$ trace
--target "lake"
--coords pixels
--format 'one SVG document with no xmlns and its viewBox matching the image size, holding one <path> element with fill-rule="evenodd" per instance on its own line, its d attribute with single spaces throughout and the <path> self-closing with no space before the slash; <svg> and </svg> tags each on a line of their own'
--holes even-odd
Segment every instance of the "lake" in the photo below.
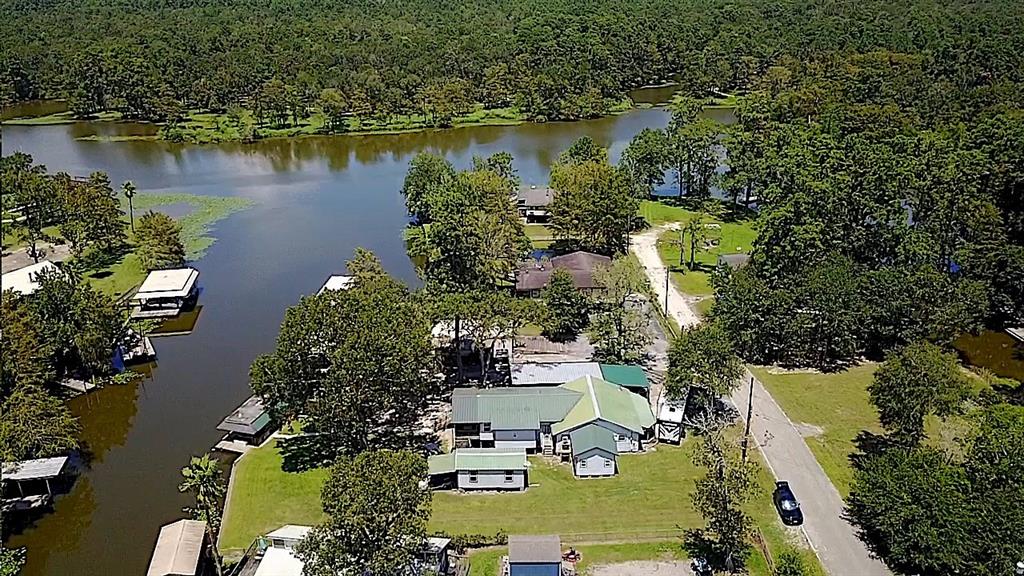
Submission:
<svg viewBox="0 0 1024 576">
<path fill-rule="evenodd" d="M 4 154 L 27 152 L 50 169 L 80 175 L 105 170 L 116 188 L 130 178 L 142 193 L 179 193 L 248 197 L 255 205 L 220 222 L 212 233 L 218 240 L 199 262 L 202 312 L 191 335 L 153 339 L 160 359 L 150 378 L 136 386 L 109 387 L 71 402 L 81 420 L 91 461 L 70 492 L 56 501 L 55 510 L 9 540 L 8 545 L 29 547 L 25 576 L 141 574 L 145 571 L 160 525 L 179 518 L 189 498 L 177 492 L 181 469 L 192 455 L 206 453 L 220 437 L 214 426 L 249 395 L 248 366 L 257 355 L 271 350 L 286 308 L 305 294 L 313 294 L 330 274 L 344 272 L 344 263 L 358 246 L 374 251 L 390 273 L 412 285 L 419 283 L 402 243 L 402 231 L 408 221 L 399 191 L 411 157 L 422 150 L 443 154 L 459 169 L 469 168 L 473 157 L 508 151 L 524 184 L 546 184 L 551 163 L 577 138 L 586 134 L 608 149 L 615 161 L 634 134 L 646 127 L 663 128 L 669 120 L 665 109 L 650 108 L 592 121 L 495 127 L 473 127 L 385 136 L 343 136 L 269 140 L 252 144 L 182 145 L 151 141 L 109 142 L 77 140 L 82 136 L 152 133 L 153 125 L 79 123 L 54 126 L 8 126 L 3 129 Z M 714 111 L 715 117 L 728 119 L 728 111 Z"/>
</svg>

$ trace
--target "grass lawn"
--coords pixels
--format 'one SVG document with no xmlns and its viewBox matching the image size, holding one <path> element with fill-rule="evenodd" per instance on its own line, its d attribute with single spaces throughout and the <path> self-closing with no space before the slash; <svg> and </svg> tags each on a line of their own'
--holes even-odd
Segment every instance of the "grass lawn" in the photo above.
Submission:
<svg viewBox="0 0 1024 576">
<path fill-rule="evenodd" d="M 234 481 L 231 486 L 230 506 L 226 509 L 219 547 L 225 554 L 240 553 L 251 544 L 256 537 L 288 523 L 312 525 L 325 519 L 320 504 L 321 487 L 327 476 L 327 469 L 318 469 L 302 472 L 286 472 L 282 470 L 283 461 L 275 440 L 262 447 L 250 451 L 234 464 Z"/>
<path fill-rule="evenodd" d="M 776 373 L 765 367 L 751 367 L 751 371 L 758 377 L 792 421 L 820 427 L 823 431 L 820 435 L 805 437 L 807 444 L 830 479 L 844 498 L 848 495 L 854 474 L 848 457 L 856 450 L 854 440 L 861 431 L 881 432 L 876 411 L 870 402 L 866 388 L 872 380 L 877 364 L 866 363 L 841 372 L 824 374 L 815 372 Z"/>
<path fill-rule="evenodd" d="M 718 245 L 710 250 L 704 251 L 699 246 L 696 258 L 697 266 L 693 271 L 679 265 L 681 249 L 685 250 L 684 261 L 689 262 L 689 249 L 688 238 L 683 238 L 683 246 L 680 245 L 680 230 L 665 230 L 658 239 L 658 248 L 662 261 L 673 269 L 672 278 L 677 287 L 686 294 L 698 296 L 705 296 L 713 293 L 709 282 L 711 272 L 716 265 L 719 254 L 750 253 L 753 242 L 757 235 L 753 220 L 740 212 L 733 211 L 724 218 L 718 219 L 707 218 L 708 224 L 718 224 L 721 228 L 707 228 L 706 233 L 708 239 L 718 239 Z M 640 209 L 640 215 L 653 225 L 677 223 L 683 226 L 699 214 L 694 211 L 660 202 L 644 201 Z"/>
<path fill-rule="evenodd" d="M 678 447 L 662 445 L 651 453 L 620 456 L 620 475 L 610 479 L 576 480 L 568 466 L 549 463 L 539 458 L 531 458 L 530 488 L 524 493 L 484 494 L 434 493 L 429 530 L 453 534 L 538 533 L 560 533 L 564 542 L 610 542 L 582 550 L 594 549 L 587 562 L 656 558 L 677 547 L 682 529 L 701 525 L 701 520 L 693 509 L 689 496 L 701 471 L 692 464 L 693 441 Z M 309 524 L 321 521 L 320 490 L 327 471 L 323 469 L 300 473 L 285 472 L 275 441 L 248 453 L 236 465 L 230 505 L 226 514 L 220 547 L 227 554 L 238 553 L 260 535 L 288 523 Z M 773 481 L 763 465 L 759 476 L 760 492 L 748 508 L 775 555 L 794 538 L 780 523 L 769 500 Z M 483 567 L 495 564 L 501 550 L 481 551 L 474 560 L 474 574 L 491 574 Z M 766 563 L 755 550 L 751 559 L 752 573 L 767 575 Z"/>
<path fill-rule="evenodd" d="M 134 199 L 134 205 L 136 220 L 149 210 L 159 211 L 161 206 L 178 205 L 187 205 L 190 211 L 182 217 L 176 219 L 181 226 L 181 238 L 186 250 L 186 258 L 191 261 L 198 260 L 215 241 L 211 234 L 214 224 L 231 214 L 252 205 L 249 200 L 235 197 L 221 197 L 186 194 L 139 194 Z M 117 261 L 104 268 L 90 271 L 84 276 L 96 289 L 114 296 L 120 296 L 131 290 L 145 279 L 146 273 L 134 252 L 130 251 Z M 127 202 L 123 199 L 123 209 L 127 212 Z M 133 240 L 129 231 L 129 243 Z"/>
<path fill-rule="evenodd" d="M 539 224 L 531 223 L 524 226 L 526 234 L 529 238 L 534 248 L 543 249 L 548 247 L 554 240 L 551 230 L 544 224 Z"/>
</svg>

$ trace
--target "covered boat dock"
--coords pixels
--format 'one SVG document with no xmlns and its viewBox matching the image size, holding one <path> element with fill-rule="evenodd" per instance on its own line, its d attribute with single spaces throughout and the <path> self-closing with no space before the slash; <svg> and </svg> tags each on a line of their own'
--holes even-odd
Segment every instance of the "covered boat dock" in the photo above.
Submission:
<svg viewBox="0 0 1024 576">
<path fill-rule="evenodd" d="M 150 273 L 135 294 L 131 297 L 132 317 L 136 319 L 175 317 L 185 308 L 194 304 L 198 296 L 197 280 L 199 275 L 199 271 L 190 267 L 177 269 L 157 270 Z"/>
</svg>

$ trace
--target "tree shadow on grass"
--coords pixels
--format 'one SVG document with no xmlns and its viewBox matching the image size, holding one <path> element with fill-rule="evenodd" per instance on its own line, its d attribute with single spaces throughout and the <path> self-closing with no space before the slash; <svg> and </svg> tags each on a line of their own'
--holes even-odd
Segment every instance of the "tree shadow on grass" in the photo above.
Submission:
<svg viewBox="0 0 1024 576">
<path fill-rule="evenodd" d="M 861 470 L 869 459 L 873 457 L 881 454 L 890 449 L 899 446 L 896 442 L 884 434 L 878 434 L 866 430 L 862 430 L 853 441 L 858 450 L 850 454 L 849 459 L 852 465 L 855 470 Z"/>
<path fill-rule="evenodd" d="M 330 466 L 343 452 L 339 443 L 331 435 L 305 435 L 277 440 L 277 447 L 282 457 L 282 469 L 287 472 L 302 472 L 323 467 Z"/>
</svg>

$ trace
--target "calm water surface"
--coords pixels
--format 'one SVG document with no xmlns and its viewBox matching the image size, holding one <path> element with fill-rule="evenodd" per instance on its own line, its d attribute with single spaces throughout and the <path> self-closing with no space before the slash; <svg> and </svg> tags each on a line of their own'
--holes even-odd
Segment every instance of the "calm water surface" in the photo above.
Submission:
<svg viewBox="0 0 1024 576">
<path fill-rule="evenodd" d="M 150 379 L 135 387 L 111 387 L 72 402 L 93 459 L 70 493 L 57 501 L 55 510 L 7 544 L 29 547 L 28 575 L 131 575 L 144 573 L 159 526 L 179 518 L 188 500 L 176 491 L 181 469 L 190 456 L 207 451 L 220 437 L 214 426 L 249 394 L 246 372 L 255 355 L 271 350 L 284 310 L 304 294 L 314 293 L 329 274 L 339 273 L 357 245 L 375 251 L 389 272 L 411 284 L 418 282 L 400 237 L 407 220 L 399 190 L 411 156 L 423 150 L 444 154 L 459 168 L 469 168 L 472 157 L 510 151 L 523 183 L 546 184 L 550 163 L 577 138 L 586 134 L 609 149 L 616 160 L 631 137 L 644 127 L 665 127 L 669 115 L 662 109 L 647 109 L 596 121 L 470 128 L 387 136 L 351 136 L 273 140 L 250 144 L 186 146 L 157 142 L 103 142 L 75 140 L 91 134 L 146 133 L 152 125 L 78 124 L 30 127 L 8 126 L 3 129 L 3 154 L 24 151 L 52 170 L 84 175 L 97 170 L 107 171 L 115 186 L 131 178 L 143 194 L 165 192 L 237 196 L 252 199 L 256 205 L 219 223 L 214 232 L 218 241 L 199 262 L 202 312 L 191 335 L 155 339 L 159 362 Z"/>
</svg>

